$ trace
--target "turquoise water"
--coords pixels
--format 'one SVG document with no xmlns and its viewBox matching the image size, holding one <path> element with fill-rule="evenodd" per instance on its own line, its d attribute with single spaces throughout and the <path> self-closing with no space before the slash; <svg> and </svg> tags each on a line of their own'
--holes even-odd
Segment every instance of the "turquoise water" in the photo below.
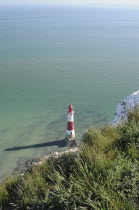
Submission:
<svg viewBox="0 0 139 210">
<path fill-rule="evenodd" d="M 112 121 L 117 103 L 122 99 L 131 93 L 139 89 L 138 83 L 139 75 L 139 12 L 136 10 L 96 9 L 80 9 L 16 8 L 0 8 L 0 176 L 9 175 L 15 167 L 21 166 L 29 159 L 41 156 L 52 151 L 57 151 L 65 149 L 59 145 L 58 141 L 64 138 L 66 130 L 66 112 L 68 104 L 73 104 L 75 111 L 75 125 L 77 138 L 80 139 L 85 129 L 93 125 L 107 123 Z"/>
</svg>

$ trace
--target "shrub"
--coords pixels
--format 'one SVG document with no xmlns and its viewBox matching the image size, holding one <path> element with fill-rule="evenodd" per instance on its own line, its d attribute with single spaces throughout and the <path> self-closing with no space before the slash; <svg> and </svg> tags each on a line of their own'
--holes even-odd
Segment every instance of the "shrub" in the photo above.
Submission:
<svg viewBox="0 0 139 210">
<path fill-rule="evenodd" d="M 127 117 L 128 115 L 128 122 L 131 122 L 133 119 L 137 124 L 139 121 L 139 105 L 137 104 L 136 103 L 133 109 L 129 109 L 128 112 Z"/>
</svg>

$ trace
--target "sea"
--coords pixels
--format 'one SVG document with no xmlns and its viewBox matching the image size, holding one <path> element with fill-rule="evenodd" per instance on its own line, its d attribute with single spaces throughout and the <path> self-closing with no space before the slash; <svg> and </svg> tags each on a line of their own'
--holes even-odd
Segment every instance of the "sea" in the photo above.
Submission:
<svg viewBox="0 0 139 210">
<path fill-rule="evenodd" d="M 66 133 L 66 128 L 67 108 L 70 103 L 74 106 L 75 114 L 75 130 L 78 143 L 80 144 L 82 137 L 88 128 L 110 123 L 113 119 L 117 104 L 128 95 L 139 89 L 139 12 L 137 9 L 95 8 L 69 8 L 25 7 L 0 7 L 0 178 L 2 179 L 12 174 L 15 169 L 22 169 L 25 163 L 32 160 L 56 151 L 62 151 L 68 148 L 62 143 Z"/>
</svg>

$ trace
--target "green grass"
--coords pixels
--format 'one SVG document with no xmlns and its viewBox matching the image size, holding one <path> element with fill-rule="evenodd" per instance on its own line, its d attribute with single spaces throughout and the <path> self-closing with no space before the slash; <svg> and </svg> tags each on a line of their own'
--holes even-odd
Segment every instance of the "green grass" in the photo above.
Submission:
<svg viewBox="0 0 139 210">
<path fill-rule="evenodd" d="M 127 122 L 115 127 L 108 126 L 93 128 L 89 129 L 84 133 L 81 146 L 80 146 L 78 154 L 68 153 L 57 159 L 51 158 L 47 160 L 41 165 L 32 166 L 25 174 L 24 176 L 12 177 L 7 178 L 0 186 L 0 205 L 1 209 L 10 210 L 14 210 L 19 209 L 23 210 L 30 209 L 39 210 L 43 209 L 70 210 L 77 209 L 75 210 L 91 209 L 98 210 L 96 209 L 109 210 L 135 210 L 139 209 L 139 128 L 139 111 L 138 107 L 135 107 L 134 111 L 129 111 L 128 120 Z"/>
</svg>

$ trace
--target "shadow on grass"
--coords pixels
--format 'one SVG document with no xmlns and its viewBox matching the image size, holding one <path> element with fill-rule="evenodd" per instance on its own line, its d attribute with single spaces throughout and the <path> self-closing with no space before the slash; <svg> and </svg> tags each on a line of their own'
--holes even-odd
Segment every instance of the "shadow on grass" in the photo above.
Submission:
<svg viewBox="0 0 139 210">
<path fill-rule="evenodd" d="M 39 144 L 35 144 L 31 145 L 23 146 L 14 147 L 5 149 L 4 151 L 15 151 L 27 149 L 38 148 L 52 146 L 65 147 L 66 145 L 65 140 L 59 140 L 55 141 L 49 142 Z"/>
</svg>

